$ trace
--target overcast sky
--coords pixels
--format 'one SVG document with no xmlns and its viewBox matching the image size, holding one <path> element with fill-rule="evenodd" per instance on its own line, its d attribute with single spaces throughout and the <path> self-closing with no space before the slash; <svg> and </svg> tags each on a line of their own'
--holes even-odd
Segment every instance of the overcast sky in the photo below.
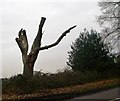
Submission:
<svg viewBox="0 0 120 101">
<path fill-rule="evenodd" d="M 20 50 L 15 40 L 15 39 L 18 35 L 19 30 L 22 28 L 26 30 L 28 38 L 29 46 L 31 49 L 31 45 L 36 35 L 41 17 L 46 17 L 46 21 L 43 29 L 44 33 L 42 41 L 42 46 L 47 45 L 54 42 L 61 34 L 63 32 L 73 25 L 77 25 L 77 27 L 70 32 L 66 37 L 64 37 L 60 44 L 54 47 L 47 50 L 40 51 L 39 56 L 35 64 L 35 66 L 34 70 L 37 71 L 43 70 L 41 71 L 46 72 L 55 72 L 59 69 L 67 68 L 66 67 L 66 63 L 68 55 L 67 53 L 70 49 L 70 47 L 71 43 L 75 41 L 75 40 L 79 35 L 80 32 L 85 28 L 89 29 L 93 28 L 94 29 L 99 30 L 99 26 L 96 21 L 96 16 L 100 14 L 99 8 L 97 4 L 98 0 L 89 0 L 89 2 L 83 2 L 83 0 L 73 1 L 64 1 L 66 0 L 55 2 L 57 1 L 49 1 L 49 2 L 45 0 L 42 1 L 38 0 L 1 0 L 0 3 L 0 30 L 1 34 L 2 33 L 0 37 L 2 37 L 0 40 L 0 51 L 0 61 L 2 61 L 1 67 L 2 69 L 2 77 L 9 77 L 16 74 L 22 73 L 23 67 Z"/>
</svg>

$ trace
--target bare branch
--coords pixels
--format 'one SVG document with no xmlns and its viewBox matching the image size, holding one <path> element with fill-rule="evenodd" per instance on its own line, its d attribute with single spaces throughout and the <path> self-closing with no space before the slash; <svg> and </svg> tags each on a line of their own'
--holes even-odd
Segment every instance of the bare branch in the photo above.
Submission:
<svg viewBox="0 0 120 101">
<path fill-rule="evenodd" d="M 113 30 L 114 31 L 108 32 L 107 30 L 104 32 L 102 32 L 108 34 L 105 36 L 104 37 L 103 41 L 105 42 L 107 38 L 111 35 L 113 35 L 113 33 L 114 33 L 118 30 L 120 29 L 120 28 L 117 28 Z M 117 36 L 115 35 L 113 36 L 111 37 L 113 37 Z"/>
<path fill-rule="evenodd" d="M 116 17 L 118 16 L 114 17 L 103 17 L 106 18 L 115 19 L 119 19 L 120 17 Z M 103 19 L 103 18 L 102 17 L 102 19 Z"/>
<path fill-rule="evenodd" d="M 66 34 L 70 32 L 72 29 L 76 27 L 76 25 L 74 26 L 69 28 L 69 29 L 62 33 L 62 34 L 58 39 L 57 41 L 52 44 L 48 45 L 38 48 L 35 49 L 38 50 L 41 51 L 39 50 L 44 50 L 55 46 L 62 40 L 65 35 L 66 37 Z"/>
<path fill-rule="evenodd" d="M 22 53 L 23 54 L 27 54 L 28 50 L 28 42 L 26 34 L 26 31 L 22 29 L 21 29 L 18 34 L 18 38 L 15 39 Z"/>
<path fill-rule="evenodd" d="M 106 37 L 104 38 L 106 38 L 110 35 L 115 32 L 119 29 L 120 29 L 119 27 L 114 30 L 110 32 L 108 32 Z"/>
</svg>

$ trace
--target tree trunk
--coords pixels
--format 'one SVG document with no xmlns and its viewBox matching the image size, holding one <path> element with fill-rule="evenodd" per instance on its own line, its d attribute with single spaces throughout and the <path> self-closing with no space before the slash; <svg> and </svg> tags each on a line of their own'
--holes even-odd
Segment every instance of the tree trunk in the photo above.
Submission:
<svg viewBox="0 0 120 101">
<path fill-rule="evenodd" d="M 28 76 L 32 76 L 33 74 L 34 65 L 37 58 L 38 54 L 40 50 L 44 50 L 52 47 L 57 45 L 67 33 L 69 33 L 71 29 L 75 28 L 77 26 L 70 27 L 69 29 L 62 33 L 62 34 L 55 43 L 41 47 L 41 41 L 43 33 L 42 34 L 42 29 L 45 22 L 46 18 L 42 17 L 40 23 L 38 31 L 36 38 L 35 38 L 33 43 L 32 46 L 31 50 L 29 54 L 27 54 L 28 52 L 28 42 L 26 32 L 25 30 L 21 29 L 18 34 L 18 38 L 16 38 L 16 41 L 21 51 L 22 55 L 22 59 L 24 67 L 22 68 L 24 68 L 23 71 L 23 75 Z"/>
<path fill-rule="evenodd" d="M 24 75 L 28 76 L 32 76 L 33 74 L 33 70 L 34 64 L 29 60 L 31 60 L 27 54 L 26 56 L 22 56 L 23 60 L 23 66 L 24 64 L 23 70 L 24 68 L 23 73 Z"/>
<path fill-rule="evenodd" d="M 22 58 L 24 67 L 23 74 L 27 76 L 32 76 L 33 74 L 34 69 L 33 71 L 34 68 L 34 65 L 38 55 L 39 51 L 34 52 L 36 51 L 34 51 L 31 55 L 31 53 L 28 55 L 23 55 Z"/>
</svg>

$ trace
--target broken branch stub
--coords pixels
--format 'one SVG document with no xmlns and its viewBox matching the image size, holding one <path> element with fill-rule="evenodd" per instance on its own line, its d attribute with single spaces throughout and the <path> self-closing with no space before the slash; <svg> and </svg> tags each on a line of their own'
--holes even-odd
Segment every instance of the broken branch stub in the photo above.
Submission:
<svg viewBox="0 0 120 101">
<path fill-rule="evenodd" d="M 21 29 L 18 34 L 18 38 L 16 38 L 16 41 L 22 53 L 23 54 L 27 54 L 28 50 L 28 42 L 26 32 L 25 30 Z"/>
<path fill-rule="evenodd" d="M 34 40 L 33 44 L 32 45 L 31 52 L 35 50 L 35 48 L 37 48 L 41 46 L 41 41 L 43 33 L 42 34 L 42 29 L 45 22 L 46 18 L 42 17 L 40 22 L 37 35 L 35 39 Z"/>
</svg>

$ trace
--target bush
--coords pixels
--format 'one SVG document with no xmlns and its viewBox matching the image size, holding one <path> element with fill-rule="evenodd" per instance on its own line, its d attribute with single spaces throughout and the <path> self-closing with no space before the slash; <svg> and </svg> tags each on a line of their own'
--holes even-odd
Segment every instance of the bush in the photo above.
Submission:
<svg viewBox="0 0 120 101">
<path fill-rule="evenodd" d="M 92 71 L 83 71 L 85 72 L 75 71 L 68 70 L 63 72 L 59 72 L 56 74 L 43 74 L 42 76 L 40 72 L 36 73 L 33 77 L 29 77 L 29 78 L 19 74 L 14 76 L 10 78 L 6 78 L 2 79 L 2 86 L 3 94 L 8 94 L 15 93 L 19 94 L 30 93 L 41 90 L 46 89 L 56 88 L 60 87 L 73 86 L 71 85 L 85 84 L 85 83 L 97 81 L 103 79 L 107 79 L 111 78 L 110 74 L 104 74 L 104 75 L 99 72 L 95 71 L 96 70 Z"/>
</svg>

